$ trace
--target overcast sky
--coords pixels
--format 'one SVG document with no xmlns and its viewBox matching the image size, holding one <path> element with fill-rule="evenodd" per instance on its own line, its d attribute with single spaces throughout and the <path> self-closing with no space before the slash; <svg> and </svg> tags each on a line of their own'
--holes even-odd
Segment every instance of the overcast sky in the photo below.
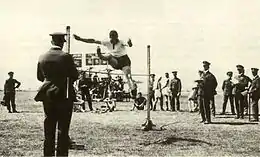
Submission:
<svg viewBox="0 0 260 157">
<path fill-rule="evenodd" d="M 40 85 L 36 78 L 36 66 L 39 55 L 47 51 L 50 46 L 50 40 L 49 33 L 57 31 L 65 31 L 66 25 L 70 25 L 72 33 L 76 33 L 84 37 L 95 38 L 101 40 L 107 39 L 110 29 L 116 29 L 119 33 L 119 37 L 123 39 L 131 38 L 135 47 L 127 49 L 132 62 L 133 73 L 146 73 L 146 45 L 150 44 L 152 53 L 152 72 L 159 75 L 174 70 L 179 70 L 179 76 L 182 80 L 184 88 L 189 88 L 192 84 L 193 80 L 197 78 L 197 71 L 202 68 L 201 61 L 206 60 L 212 63 L 211 71 L 215 74 L 220 85 L 226 76 L 226 71 L 231 70 L 235 71 L 235 64 L 243 64 L 246 68 L 246 72 L 251 78 L 250 67 L 256 67 L 260 68 L 260 64 L 259 60 L 260 56 L 260 24 L 259 20 L 260 10 L 260 0 L 254 0 L 167 0 L 52 0 L 1 0 L 0 11 L 1 26 L 0 33 L 1 53 L 0 72 L 0 86 L 3 87 L 4 81 L 7 77 L 7 71 L 15 71 L 15 77 L 22 82 L 21 88 L 26 89 L 30 88 L 35 89 Z M 72 40 L 72 52 L 94 52 L 97 46 L 76 42 Z"/>
</svg>

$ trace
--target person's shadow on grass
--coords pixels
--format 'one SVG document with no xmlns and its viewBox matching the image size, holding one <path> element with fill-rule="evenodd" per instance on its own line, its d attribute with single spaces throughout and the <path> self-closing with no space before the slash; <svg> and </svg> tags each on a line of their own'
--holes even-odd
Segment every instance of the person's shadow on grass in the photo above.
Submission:
<svg viewBox="0 0 260 157">
<path fill-rule="evenodd" d="M 212 146 L 212 144 L 208 142 L 196 139 L 186 138 L 177 137 L 171 136 L 172 137 L 168 137 L 161 139 L 151 142 L 140 143 L 142 144 L 140 145 L 144 145 L 147 146 L 153 144 L 169 145 L 177 142 L 185 141 L 191 143 L 195 144 L 193 145 L 201 144 L 205 144 L 211 146 Z"/>
<path fill-rule="evenodd" d="M 256 125 L 259 123 L 253 122 L 211 122 L 211 124 L 215 124 L 228 125 Z"/>
</svg>

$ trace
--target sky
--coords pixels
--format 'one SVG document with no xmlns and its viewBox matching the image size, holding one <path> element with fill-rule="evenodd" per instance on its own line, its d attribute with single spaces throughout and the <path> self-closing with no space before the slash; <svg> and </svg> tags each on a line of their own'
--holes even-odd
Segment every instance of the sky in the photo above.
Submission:
<svg viewBox="0 0 260 157">
<path fill-rule="evenodd" d="M 0 33 L 1 52 L 0 55 L 1 60 L 0 65 L 0 89 L 3 89 L 4 81 L 8 78 L 7 71 L 14 71 L 16 79 L 23 83 L 20 89 L 36 89 L 42 84 L 36 80 L 36 67 L 39 55 L 45 53 L 51 47 L 49 34 L 53 32 L 64 32 L 67 25 L 71 25 L 71 32 L 87 38 L 94 38 L 100 40 L 107 40 L 109 31 L 113 29 L 117 30 L 121 39 L 125 40 L 131 37 L 134 47 L 127 49 L 132 62 L 132 69 L 133 73 L 147 73 L 146 60 L 146 49 L 147 45 L 151 45 L 151 68 L 152 72 L 160 76 L 167 72 L 178 70 L 178 74 L 182 81 L 184 90 L 190 89 L 194 81 L 197 77 L 197 71 L 202 68 L 202 60 L 208 60 L 211 64 L 211 71 L 217 78 L 220 87 L 223 81 L 226 77 L 226 72 L 230 70 L 236 72 L 236 65 L 241 64 L 245 66 L 247 75 L 251 77 L 250 68 L 255 67 L 260 68 L 260 63 L 258 58 L 260 58 L 260 24 L 258 16 L 260 13 L 260 0 L 254 0 L 247 1 L 243 0 L 141 0 L 58 0 L 1 0 L 0 11 L 1 26 Z M 72 39 L 71 44 L 71 52 L 95 52 L 96 46 L 78 42 Z"/>
</svg>

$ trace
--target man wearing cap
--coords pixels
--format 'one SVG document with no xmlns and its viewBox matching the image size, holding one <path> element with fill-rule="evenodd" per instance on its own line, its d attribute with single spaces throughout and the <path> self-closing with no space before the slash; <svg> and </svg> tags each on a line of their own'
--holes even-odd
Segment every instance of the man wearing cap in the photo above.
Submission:
<svg viewBox="0 0 260 157">
<path fill-rule="evenodd" d="M 173 74 L 173 78 L 170 83 L 170 88 L 172 96 L 171 97 L 171 103 L 170 101 L 171 107 L 171 111 L 174 111 L 177 109 L 177 111 L 180 111 L 180 103 L 179 98 L 181 94 L 182 84 L 181 86 L 181 81 L 177 76 L 177 71 L 173 71 L 172 74 Z M 176 109 L 175 108 L 175 100 L 176 102 Z"/>
<path fill-rule="evenodd" d="M 244 67 L 241 65 L 237 65 L 236 68 L 237 66 L 238 75 L 234 77 L 234 86 L 233 93 L 235 97 L 235 102 L 237 115 L 236 118 L 237 119 L 241 118 L 242 120 L 244 117 L 244 108 L 247 103 L 247 94 L 246 92 L 249 82 L 251 82 L 251 79 L 247 76 L 244 73 Z"/>
<path fill-rule="evenodd" d="M 233 90 L 234 85 L 232 81 L 233 72 L 232 71 L 228 71 L 230 72 L 227 72 L 228 79 L 224 80 L 222 85 L 223 95 L 224 93 L 223 102 L 224 100 L 223 104 L 223 108 L 222 113 L 219 114 L 224 115 L 225 113 L 226 107 L 228 100 L 230 101 L 231 111 L 233 115 L 235 115 L 234 104 L 234 97 L 232 93 L 232 88 Z"/>
<path fill-rule="evenodd" d="M 210 104 L 214 105 L 214 97 L 216 93 L 216 89 L 218 84 L 216 79 L 214 75 L 209 71 L 210 65 L 211 64 L 207 61 L 203 61 L 204 74 L 203 75 L 203 96 L 204 104 L 203 102 L 205 113 L 205 115 L 206 119 L 205 124 L 207 124 L 211 123 L 210 106 Z"/>
<path fill-rule="evenodd" d="M 15 79 L 13 78 L 14 72 L 9 72 L 8 75 L 9 75 L 9 79 L 6 80 L 4 86 L 5 104 L 6 102 L 7 108 L 10 114 L 13 111 L 13 113 L 17 113 L 15 101 L 15 89 L 20 87 L 21 83 Z M 12 105 L 12 110 L 11 112 L 11 107 Z M 11 105 L 10 104 L 11 101 Z"/>
<path fill-rule="evenodd" d="M 44 125 L 44 134 L 45 138 L 44 143 L 44 156 L 55 156 L 55 139 L 56 125 L 58 125 L 58 136 L 56 152 L 56 156 L 68 156 L 69 142 L 68 137 L 73 105 L 73 101 L 76 100 L 76 95 L 73 89 L 73 83 L 78 77 L 78 73 L 72 57 L 71 55 L 62 51 L 65 42 L 64 33 L 54 33 L 49 35 L 53 36 L 51 43 L 53 45 L 49 51 L 39 57 L 38 65 L 37 70 L 37 77 L 39 81 L 43 82 L 43 84 L 40 88 L 35 98 L 36 101 L 42 101 L 44 109 L 45 116 Z M 68 88 L 67 92 L 67 78 L 69 78 Z M 66 96 L 68 91 L 68 97 Z"/>
<path fill-rule="evenodd" d="M 260 96 L 260 77 L 258 75 L 258 70 L 260 69 L 255 68 L 251 68 L 252 74 L 254 78 L 253 79 L 251 85 L 249 89 L 249 94 L 252 101 L 251 103 L 252 109 L 252 114 L 253 118 L 252 121 L 259 121 L 258 113 L 259 115 L 258 107 L 258 103 Z M 250 114 L 249 116 L 251 116 Z"/>
</svg>

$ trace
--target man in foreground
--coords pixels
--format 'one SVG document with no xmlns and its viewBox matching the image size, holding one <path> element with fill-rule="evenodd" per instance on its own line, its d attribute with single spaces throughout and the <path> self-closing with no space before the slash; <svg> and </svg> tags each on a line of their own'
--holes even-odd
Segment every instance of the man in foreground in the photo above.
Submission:
<svg viewBox="0 0 260 157">
<path fill-rule="evenodd" d="M 73 102 L 76 98 L 75 97 L 75 93 L 73 89 L 73 83 L 78 77 L 78 73 L 74 64 L 72 56 L 62 51 L 63 46 L 65 41 L 65 34 L 61 33 L 54 33 L 49 35 L 53 36 L 52 37 L 52 46 L 50 50 L 39 58 L 37 70 L 37 77 L 39 81 L 43 82 L 43 84 L 39 90 L 35 98 L 36 101 L 42 101 L 44 109 L 45 116 L 44 125 L 44 134 L 45 138 L 44 143 L 44 156 L 55 156 L 55 139 L 56 125 L 58 125 L 58 136 L 56 152 L 56 156 L 68 156 L 69 142 L 69 129 L 72 113 L 73 106 Z M 67 78 L 69 78 L 68 88 L 67 86 Z M 66 96 L 68 91 L 68 97 Z"/>
</svg>

